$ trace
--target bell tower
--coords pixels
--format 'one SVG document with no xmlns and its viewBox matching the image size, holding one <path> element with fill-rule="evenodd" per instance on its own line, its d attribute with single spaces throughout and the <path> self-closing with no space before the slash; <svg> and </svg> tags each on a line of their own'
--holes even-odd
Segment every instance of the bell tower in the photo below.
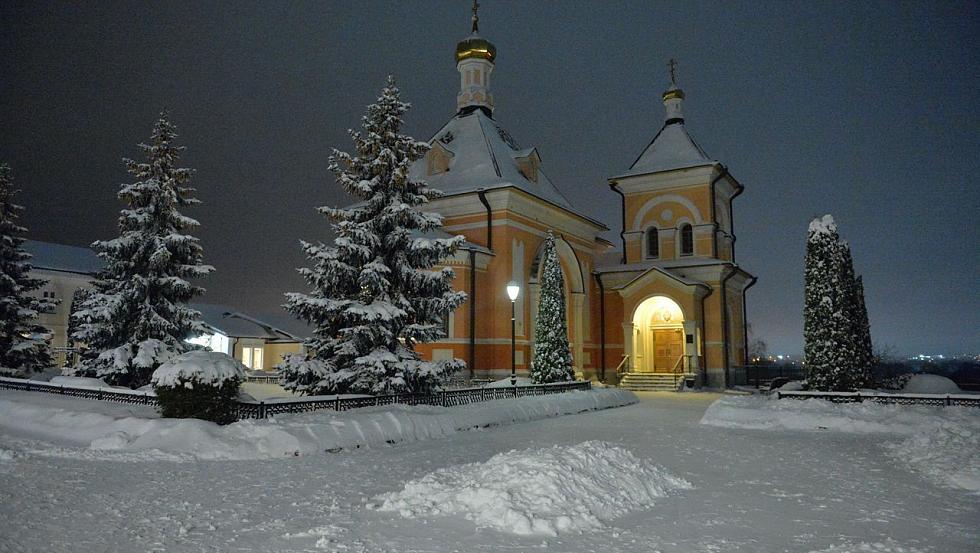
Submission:
<svg viewBox="0 0 980 553">
<path fill-rule="evenodd" d="M 478 21 L 478 2 L 474 0 L 472 11 L 472 31 L 470 36 L 464 39 L 457 44 L 455 56 L 460 77 L 460 90 L 457 95 L 457 108 L 459 112 L 466 112 L 482 108 L 488 115 L 492 115 L 493 107 L 493 96 L 490 90 L 490 76 L 493 70 L 496 56 L 496 48 L 491 42 L 479 36 Z"/>
</svg>

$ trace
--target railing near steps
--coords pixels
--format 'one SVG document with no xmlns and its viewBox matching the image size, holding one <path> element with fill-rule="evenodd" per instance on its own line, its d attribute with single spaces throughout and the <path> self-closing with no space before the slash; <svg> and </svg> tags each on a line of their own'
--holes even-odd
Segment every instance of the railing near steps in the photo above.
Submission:
<svg viewBox="0 0 980 553">
<path fill-rule="evenodd" d="M 821 399 L 836 403 L 844 403 L 869 402 L 885 404 L 912 405 L 961 406 L 980 407 L 980 395 L 962 394 L 922 394 L 854 392 L 787 391 L 777 390 L 775 394 L 778 399 L 794 399 L 798 400 L 813 399 Z"/>
<path fill-rule="evenodd" d="M 429 394 L 394 394 L 373 396 L 365 395 L 349 395 L 300 397 L 261 401 L 238 401 L 238 419 L 260 419 L 279 414 L 304 413 L 325 410 L 343 411 L 364 407 L 398 404 L 413 405 L 428 405 L 450 407 L 500 399 L 545 395 L 580 390 L 590 390 L 592 386 L 590 380 L 525 386 L 483 387 L 444 390 Z M 14 378 L 0 377 L 0 389 L 50 393 L 95 400 L 142 405 L 159 406 L 156 395 L 150 391 L 138 391 L 112 388 L 67 386 Z"/>
<path fill-rule="evenodd" d="M 620 375 L 628 372 L 628 366 L 629 356 L 628 354 L 624 354 L 621 361 L 617 366 L 615 371 L 617 375 Z"/>
</svg>

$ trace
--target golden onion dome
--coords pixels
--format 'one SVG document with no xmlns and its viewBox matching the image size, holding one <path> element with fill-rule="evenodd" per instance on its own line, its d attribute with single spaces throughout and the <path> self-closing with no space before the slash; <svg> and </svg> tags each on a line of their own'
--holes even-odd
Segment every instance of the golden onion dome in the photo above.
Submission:
<svg viewBox="0 0 980 553">
<path fill-rule="evenodd" d="M 668 90 L 663 93 L 662 98 L 664 102 L 671 99 L 679 99 L 683 100 L 685 97 L 683 91 L 672 84 Z"/>
<path fill-rule="evenodd" d="M 475 34 L 457 43 L 455 56 L 458 63 L 466 59 L 478 58 L 487 60 L 493 63 L 496 56 L 496 48 L 491 42 Z"/>
</svg>

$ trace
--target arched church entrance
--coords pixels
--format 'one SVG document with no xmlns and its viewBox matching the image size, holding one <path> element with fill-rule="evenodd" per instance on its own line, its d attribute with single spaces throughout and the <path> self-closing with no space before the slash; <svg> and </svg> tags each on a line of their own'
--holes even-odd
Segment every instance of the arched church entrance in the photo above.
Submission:
<svg viewBox="0 0 980 553">
<path fill-rule="evenodd" d="M 685 368 L 684 358 L 685 346 L 684 315 L 679 305 L 673 300 L 665 296 L 653 296 L 643 301 L 636 309 L 633 316 L 633 370 L 637 372 L 650 373 L 683 373 Z"/>
</svg>

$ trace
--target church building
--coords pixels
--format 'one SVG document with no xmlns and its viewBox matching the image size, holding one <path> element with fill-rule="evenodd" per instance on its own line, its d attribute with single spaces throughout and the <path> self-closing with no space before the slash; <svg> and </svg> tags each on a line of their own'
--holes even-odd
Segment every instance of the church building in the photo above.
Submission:
<svg viewBox="0 0 980 553">
<path fill-rule="evenodd" d="M 447 339 L 418 347 L 422 355 L 436 359 L 459 358 L 467 362 L 470 377 L 499 378 L 511 372 L 511 302 L 505 290 L 510 280 L 522 288 L 515 303 L 517 371 L 525 374 L 530 364 L 538 300 L 542 247 L 549 230 L 555 235 L 565 282 L 569 336 L 577 374 L 635 389 L 677 389 L 683 381 L 716 388 L 731 386 L 733 368 L 746 364 L 745 292 L 757 279 L 736 264 L 732 202 L 744 189 L 723 164 L 710 158 L 687 132 L 683 110 L 684 92 L 673 82 L 663 95 L 665 122 L 629 168 L 612 169 L 605 186 L 621 203 L 622 221 L 616 244 L 601 236 L 611 229 L 571 203 L 545 173 L 538 149 L 519 144 L 495 118 L 491 78 L 498 57 L 495 45 L 480 36 L 475 8 L 471 35 L 458 43 L 455 56 L 460 82 L 455 115 L 431 137 L 428 155 L 413 166 L 412 175 L 445 193 L 426 208 L 443 215 L 445 235 L 464 235 L 466 242 L 454 258 L 446 261 L 456 272 L 455 288 L 467 292 L 468 300 L 446 318 Z"/>
</svg>

